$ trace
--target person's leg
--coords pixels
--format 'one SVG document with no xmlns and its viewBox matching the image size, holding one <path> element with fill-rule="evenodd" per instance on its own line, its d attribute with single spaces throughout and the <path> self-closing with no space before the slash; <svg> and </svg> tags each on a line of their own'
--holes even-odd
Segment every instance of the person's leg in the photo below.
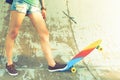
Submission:
<svg viewBox="0 0 120 80">
<path fill-rule="evenodd" d="M 63 70 L 66 68 L 66 64 L 60 64 L 55 62 L 52 56 L 51 51 L 49 39 L 49 33 L 44 20 L 43 19 L 43 18 L 40 12 L 35 12 L 31 14 L 29 14 L 29 16 L 34 26 L 38 32 L 38 33 L 40 37 L 41 49 L 42 47 L 43 53 L 44 53 L 48 63 L 48 69 L 51 73 L 52 72 Z"/>
<path fill-rule="evenodd" d="M 25 15 L 25 14 L 17 12 L 18 11 L 11 11 L 10 15 L 10 19 L 8 33 L 6 37 L 6 43 L 5 44 L 6 48 L 5 46 L 7 60 L 7 65 L 9 65 L 13 64 L 12 57 L 12 52 L 14 44 L 14 41 L 17 36 L 18 32 L 19 32 L 19 28 L 20 28 L 22 22 Z"/>
<path fill-rule="evenodd" d="M 29 16 L 33 24 L 33 25 L 36 29 L 37 30 L 40 37 L 41 49 L 42 47 L 43 53 L 44 53 L 47 60 L 49 66 L 55 66 L 56 63 L 55 62 L 51 54 L 51 50 L 49 42 L 49 33 L 44 20 L 43 20 L 42 16 L 40 12 L 34 12 L 36 13 L 29 14 Z"/>
<path fill-rule="evenodd" d="M 14 45 L 14 41 L 17 36 L 18 32 L 19 32 L 19 28 L 20 28 L 22 22 L 25 15 L 25 14 L 17 12 L 18 11 L 11 11 L 10 14 L 10 19 L 8 33 L 6 37 L 5 47 L 6 53 L 7 62 L 6 65 L 6 69 L 10 75 L 15 75 L 13 76 L 18 75 L 17 70 L 16 70 L 12 60 L 12 56 L 13 56 L 12 52 Z"/>
</svg>

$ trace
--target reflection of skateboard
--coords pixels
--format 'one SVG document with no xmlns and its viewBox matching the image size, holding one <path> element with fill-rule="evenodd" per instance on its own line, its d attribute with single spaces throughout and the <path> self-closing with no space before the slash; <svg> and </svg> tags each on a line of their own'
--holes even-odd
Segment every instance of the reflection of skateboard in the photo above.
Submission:
<svg viewBox="0 0 120 80">
<path fill-rule="evenodd" d="M 66 71 L 71 70 L 71 72 L 75 73 L 76 72 L 76 68 L 73 67 L 76 63 L 80 61 L 85 57 L 91 52 L 95 49 L 101 50 L 103 49 L 99 46 L 102 40 L 98 40 L 92 43 L 86 47 L 72 58 L 67 64 L 66 68 L 63 70 L 61 71 Z"/>
</svg>

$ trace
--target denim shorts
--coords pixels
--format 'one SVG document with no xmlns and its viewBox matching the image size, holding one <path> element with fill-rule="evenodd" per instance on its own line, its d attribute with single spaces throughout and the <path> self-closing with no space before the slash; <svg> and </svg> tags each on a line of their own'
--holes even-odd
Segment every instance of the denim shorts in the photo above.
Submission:
<svg viewBox="0 0 120 80">
<path fill-rule="evenodd" d="M 13 1 L 13 2 L 10 9 L 12 11 L 17 11 L 22 13 L 29 14 L 36 12 L 40 12 L 40 6 L 39 5 L 35 6 L 34 6 L 23 1 L 24 2 L 17 1 Z"/>
</svg>

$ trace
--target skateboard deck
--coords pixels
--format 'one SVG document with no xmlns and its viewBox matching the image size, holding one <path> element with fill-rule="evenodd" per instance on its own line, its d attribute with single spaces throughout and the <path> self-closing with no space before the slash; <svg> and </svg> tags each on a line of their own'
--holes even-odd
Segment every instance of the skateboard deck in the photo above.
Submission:
<svg viewBox="0 0 120 80">
<path fill-rule="evenodd" d="M 72 72 L 76 71 L 76 69 L 72 67 L 76 64 L 76 63 L 80 61 L 89 54 L 95 49 L 103 50 L 101 49 L 103 48 L 99 49 L 100 48 L 100 44 L 102 41 L 103 40 L 98 40 L 94 42 L 89 45 L 82 50 L 77 54 L 68 62 L 66 67 L 64 67 L 66 68 L 61 71 L 66 71 L 71 70 Z"/>
</svg>

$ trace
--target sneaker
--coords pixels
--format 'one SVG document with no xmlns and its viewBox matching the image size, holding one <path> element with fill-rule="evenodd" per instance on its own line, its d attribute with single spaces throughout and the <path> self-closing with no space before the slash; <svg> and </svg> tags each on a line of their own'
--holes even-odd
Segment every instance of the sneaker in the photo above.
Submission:
<svg viewBox="0 0 120 80">
<path fill-rule="evenodd" d="M 48 66 L 48 71 L 51 72 L 61 71 L 65 69 L 66 68 L 66 64 L 62 64 L 56 63 L 56 65 L 54 67 Z"/>
<path fill-rule="evenodd" d="M 7 71 L 9 75 L 15 76 L 19 74 L 18 73 L 16 69 L 15 68 L 14 64 L 8 66 L 6 63 L 6 71 Z"/>
</svg>

